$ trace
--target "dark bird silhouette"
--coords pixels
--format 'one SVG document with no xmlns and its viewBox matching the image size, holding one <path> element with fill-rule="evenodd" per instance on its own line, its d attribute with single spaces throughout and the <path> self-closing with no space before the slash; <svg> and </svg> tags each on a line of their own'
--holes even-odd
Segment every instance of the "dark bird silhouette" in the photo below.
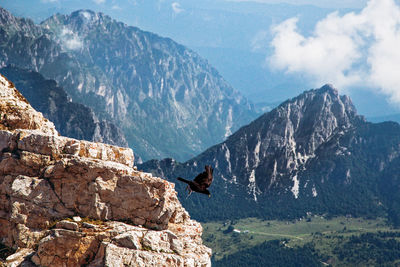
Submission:
<svg viewBox="0 0 400 267">
<path fill-rule="evenodd" d="M 205 171 L 199 174 L 195 177 L 193 181 L 190 181 L 180 177 L 177 177 L 178 180 L 188 184 L 189 185 L 185 188 L 189 191 L 189 193 L 187 197 L 189 197 L 193 191 L 200 193 L 205 194 L 211 197 L 211 195 L 207 188 L 210 186 L 213 180 L 213 169 L 211 166 L 207 165 L 205 167 Z"/>
</svg>

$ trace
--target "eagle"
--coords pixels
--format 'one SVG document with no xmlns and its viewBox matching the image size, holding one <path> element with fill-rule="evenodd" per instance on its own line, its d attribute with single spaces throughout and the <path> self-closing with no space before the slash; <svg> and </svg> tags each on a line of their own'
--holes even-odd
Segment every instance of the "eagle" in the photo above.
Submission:
<svg viewBox="0 0 400 267">
<path fill-rule="evenodd" d="M 205 171 L 199 174 L 195 177 L 193 181 L 190 181 L 185 179 L 181 177 L 177 177 L 178 180 L 188 184 L 186 188 L 189 192 L 188 196 L 186 197 L 189 197 L 193 191 L 200 193 L 205 194 L 211 197 L 211 195 L 207 188 L 210 186 L 213 180 L 213 169 L 210 165 L 206 165 L 205 167 Z"/>
</svg>

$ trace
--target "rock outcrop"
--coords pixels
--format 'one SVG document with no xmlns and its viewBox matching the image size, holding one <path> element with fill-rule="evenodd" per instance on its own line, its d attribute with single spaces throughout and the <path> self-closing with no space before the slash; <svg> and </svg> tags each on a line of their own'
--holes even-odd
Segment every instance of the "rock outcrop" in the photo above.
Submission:
<svg viewBox="0 0 400 267">
<path fill-rule="evenodd" d="M 134 157 L 131 149 L 73 139 L 60 136 L 52 123 L 32 108 L 22 95 L 16 90 L 12 83 L 0 76 L 0 236 L 2 244 L 16 249 L 16 253 L 7 258 L 7 265 L 16 266 L 23 261 L 42 266 L 209 266 L 211 250 L 203 245 L 201 239 L 202 229 L 200 224 L 192 220 L 179 201 L 173 184 L 150 174 L 137 171 L 133 164 Z"/>
</svg>

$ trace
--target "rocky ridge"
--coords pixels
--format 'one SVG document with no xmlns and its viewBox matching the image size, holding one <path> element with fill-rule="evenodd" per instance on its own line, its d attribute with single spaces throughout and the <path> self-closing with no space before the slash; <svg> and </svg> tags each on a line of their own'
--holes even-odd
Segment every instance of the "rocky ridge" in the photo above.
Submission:
<svg viewBox="0 0 400 267">
<path fill-rule="evenodd" d="M 173 184 L 132 167 L 134 158 L 132 150 L 99 143 L 88 142 L 60 136 L 52 123 L 32 108 L 22 95 L 16 90 L 12 83 L 0 76 L 0 104 L 1 110 L 0 129 L 0 239 L 2 244 L 15 249 L 15 253 L 6 259 L 6 264 L 16 266 L 22 262 L 44 266 L 188 266 L 209 266 L 211 250 L 202 245 L 201 237 L 202 229 L 200 224 L 192 220 L 179 201 Z"/>
</svg>

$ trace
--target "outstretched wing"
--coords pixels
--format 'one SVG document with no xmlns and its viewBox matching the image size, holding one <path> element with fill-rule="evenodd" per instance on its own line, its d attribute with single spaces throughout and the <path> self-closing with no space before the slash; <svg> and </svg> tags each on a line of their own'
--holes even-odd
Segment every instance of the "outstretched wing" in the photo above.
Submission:
<svg viewBox="0 0 400 267">
<path fill-rule="evenodd" d="M 211 184 L 213 180 L 213 169 L 211 166 L 207 165 L 205 167 L 205 172 L 203 172 L 199 174 L 195 177 L 194 181 L 200 185 L 205 186 L 203 187 L 208 188 Z"/>
</svg>

